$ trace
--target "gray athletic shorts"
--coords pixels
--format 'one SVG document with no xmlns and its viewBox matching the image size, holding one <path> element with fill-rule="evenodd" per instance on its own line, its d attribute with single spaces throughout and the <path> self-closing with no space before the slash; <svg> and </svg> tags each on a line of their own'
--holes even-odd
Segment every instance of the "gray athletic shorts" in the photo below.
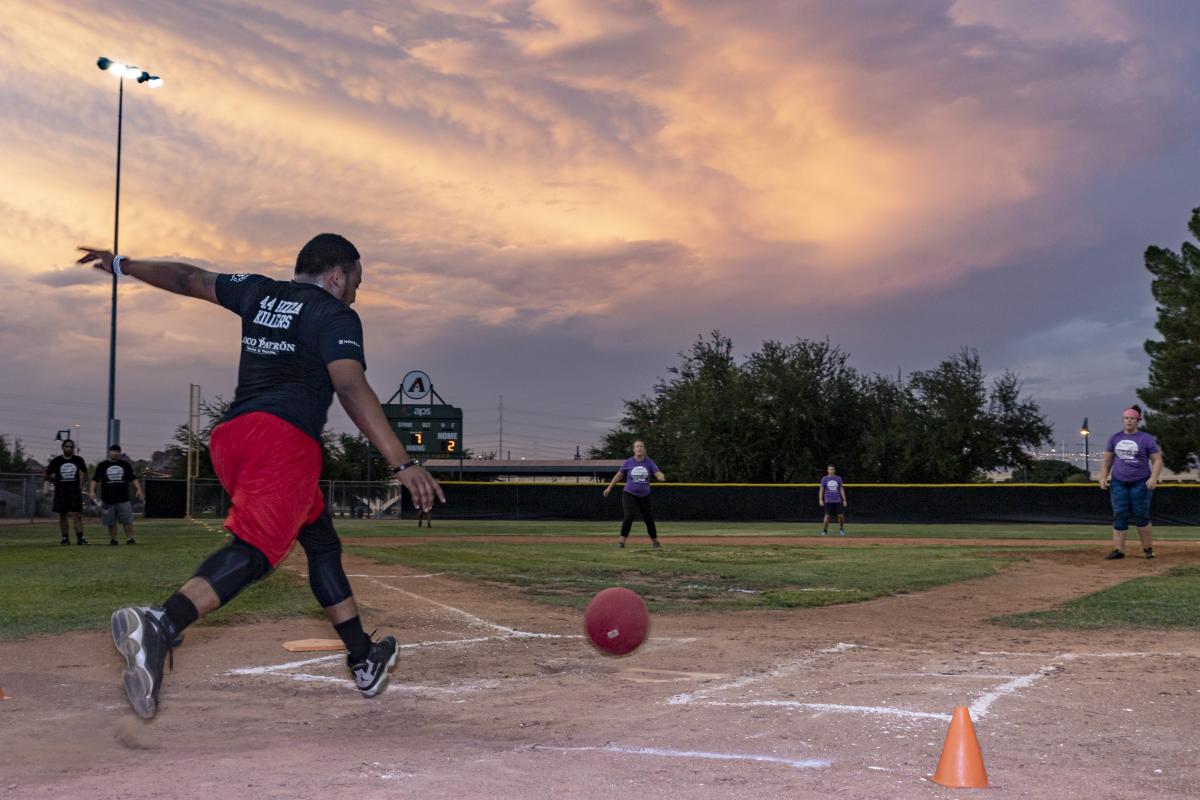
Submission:
<svg viewBox="0 0 1200 800">
<path fill-rule="evenodd" d="M 118 521 L 124 525 L 132 524 L 133 520 L 133 515 L 131 502 L 127 501 L 110 505 L 102 504 L 101 509 L 101 524 L 106 527 L 114 525 Z"/>
</svg>

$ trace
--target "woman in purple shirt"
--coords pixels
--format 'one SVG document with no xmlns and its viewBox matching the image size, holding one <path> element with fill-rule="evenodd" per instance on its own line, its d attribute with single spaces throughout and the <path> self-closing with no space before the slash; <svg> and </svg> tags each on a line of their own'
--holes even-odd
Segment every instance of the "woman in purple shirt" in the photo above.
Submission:
<svg viewBox="0 0 1200 800">
<path fill-rule="evenodd" d="M 1114 548 L 1105 559 L 1123 559 L 1128 527 L 1131 517 L 1139 535 L 1145 559 L 1153 558 L 1150 506 L 1151 498 L 1163 466 L 1163 456 L 1154 437 L 1138 428 L 1142 418 L 1140 407 L 1135 405 L 1123 411 L 1123 426 L 1121 431 L 1112 435 L 1107 444 L 1099 479 L 1100 489 L 1109 489 L 1113 513 L 1113 538 Z"/>
<path fill-rule="evenodd" d="M 646 447 L 643 441 L 637 439 L 633 445 L 633 456 L 625 460 L 622 466 L 614 475 L 609 485 L 603 492 L 604 497 L 609 496 L 611 490 L 619 480 L 625 479 L 626 483 L 622 494 L 623 519 L 618 547 L 624 548 L 633 523 L 635 508 L 639 511 L 646 526 L 653 548 L 658 549 L 662 547 L 658 540 L 655 522 L 653 517 L 650 493 L 651 489 L 650 480 L 651 475 L 660 482 L 665 481 L 665 476 L 652 459 L 646 455 Z"/>
</svg>

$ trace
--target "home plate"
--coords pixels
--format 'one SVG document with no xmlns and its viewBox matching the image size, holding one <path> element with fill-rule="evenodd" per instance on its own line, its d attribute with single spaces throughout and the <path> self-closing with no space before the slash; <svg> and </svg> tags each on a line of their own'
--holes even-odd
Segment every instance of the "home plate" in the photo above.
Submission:
<svg viewBox="0 0 1200 800">
<path fill-rule="evenodd" d="M 714 680 L 728 677 L 723 674 L 639 668 L 632 668 L 619 671 L 616 677 L 636 682 L 657 683 L 674 682 L 696 680 Z"/>
<path fill-rule="evenodd" d="M 341 651 L 346 650 L 343 642 L 339 639 L 303 639 L 290 641 L 283 643 L 283 648 L 290 652 L 308 652 Z"/>
</svg>

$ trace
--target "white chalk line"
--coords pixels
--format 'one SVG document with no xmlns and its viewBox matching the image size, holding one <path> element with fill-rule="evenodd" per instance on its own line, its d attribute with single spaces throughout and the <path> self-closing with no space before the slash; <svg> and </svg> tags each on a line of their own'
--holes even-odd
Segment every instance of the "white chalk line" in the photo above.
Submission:
<svg viewBox="0 0 1200 800">
<path fill-rule="evenodd" d="M 988 692 L 977 698 L 970 704 L 969 709 L 972 719 L 978 720 L 987 715 L 992 705 L 999 699 L 1031 685 L 1040 678 L 1058 671 L 1058 667 L 1049 664 L 1030 674 L 1016 678 Z"/>
<path fill-rule="evenodd" d="M 947 713 L 914 711 L 900 708 L 881 706 L 868 706 L 776 700 L 757 700 L 755 701 L 702 701 L 706 705 L 724 707 L 769 707 L 802 709 L 813 711 L 899 717 L 913 719 L 932 719 L 949 722 L 952 716 Z"/>
<path fill-rule="evenodd" d="M 769 707 L 858 714 L 891 716 L 914 719 L 950 720 L 951 715 L 941 712 L 931 712 L 885 706 L 868 706 L 765 699 L 741 701 L 717 700 L 714 695 L 725 693 L 759 683 L 784 677 L 811 665 L 819 655 L 838 655 L 857 649 L 885 650 L 887 648 L 868 648 L 852 643 L 837 642 L 834 646 L 820 650 L 814 655 L 757 674 L 745 676 L 714 686 L 672 696 L 667 701 L 668 705 L 700 704 L 727 707 Z M 1007 682 L 987 691 L 974 699 L 968 707 L 972 718 L 977 720 L 989 716 L 993 705 L 1001 698 L 1012 695 L 1059 670 L 1058 662 L 1089 658 L 1137 658 L 1155 656 L 1184 656 L 1184 653 L 1113 652 L 1040 654 L 999 651 L 979 651 L 976 655 L 1035 657 L 1048 658 L 1053 662 L 1025 675 L 1005 675 L 966 673 L 911 673 L 912 677 L 1003 679 Z"/>
<path fill-rule="evenodd" d="M 466 692 L 494 689 L 500 685 L 500 681 L 475 681 L 447 686 L 435 686 L 415 684 L 390 683 L 388 691 L 392 693 L 454 695 Z M 292 681 L 308 683 L 324 683 L 336 685 L 348 691 L 357 692 L 357 688 L 350 678 L 306 673 L 288 673 L 278 676 Z"/>
<path fill-rule="evenodd" d="M 602 752 L 629 755 L 656 756 L 660 757 L 728 761 L 746 761 L 781 764 L 798 769 L 813 769 L 829 767 L 832 762 L 824 759 L 815 759 L 797 760 L 768 755 L 723 753 L 700 751 L 677 750 L 645 747 L 612 745 L 600 746 L 563 747 L 544 745 L 533 745 L 528 749 L 536 751 L 571 752 Z"/>
</svg>

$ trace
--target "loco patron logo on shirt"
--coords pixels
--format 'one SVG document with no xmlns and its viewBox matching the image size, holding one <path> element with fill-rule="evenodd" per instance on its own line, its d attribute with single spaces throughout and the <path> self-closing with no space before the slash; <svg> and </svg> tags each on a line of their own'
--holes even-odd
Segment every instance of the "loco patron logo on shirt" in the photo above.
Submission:
<svg viewBox="0 0 1200 800">
<path fill-rule="evenodd" d="M 838 492 L 840 487 L 838 481 L 834 479 L 827 480 L 826 487 L 827 491 L 834 493 Z"/>
<path fill-rule="evenodd" d="M 649 470 L 643 466 L 637 466 L 629 471 L 629 479 L 635 483 L 647 483 L 649 479 Z"/>
<path fill-rule="evenodd" d="M 111 465 L 106 469 L 107 480 L 110 482 L 118 482 L 124 480 L 124 468 L 120 465 Z"/>
<path fill-rule="evenodd" d="M 59 473 L 62 480 L 69 481 L 76 479 L 78 475 L 78 469 L 76 465 L 69 462 L 64 462 L 59 468 Z"/>
<path fill-rule="evenodd" d="M 296 345 L 289 342 L 269 340 L 262 337 L 245 336 L 242 340 L 246 352 L 256 355 L 266 355 L 273 356 L 282 353 L 291 353 L 296 351 Z"/>
</svg>

